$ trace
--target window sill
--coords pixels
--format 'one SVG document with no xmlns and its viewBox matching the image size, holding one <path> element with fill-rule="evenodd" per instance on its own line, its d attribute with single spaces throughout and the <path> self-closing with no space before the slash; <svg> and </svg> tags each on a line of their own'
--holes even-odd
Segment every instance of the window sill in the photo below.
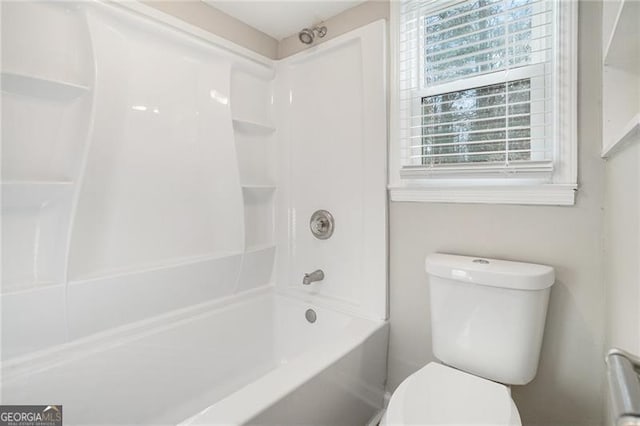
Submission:
<svg viewBox="0 0 640 426">
<path fill-rule="evenodd" d="M 537 205 L 545 205 L 568 206 L 574 205 L 577 188 L 577 184 L 543 184 L 522 186 L 521 185 L 452 187 L 442 186 L 389 186 L 390 201 L 401 202 L 463 203 L 500 204 Z"/>
</svg>

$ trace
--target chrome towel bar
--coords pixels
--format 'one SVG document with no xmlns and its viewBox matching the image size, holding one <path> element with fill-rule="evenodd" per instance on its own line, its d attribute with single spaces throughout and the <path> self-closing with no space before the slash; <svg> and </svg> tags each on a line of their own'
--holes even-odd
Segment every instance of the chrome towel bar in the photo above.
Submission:
<svg viewBox="0 0 640 426">
<path fill-rule="evenodd" d="M 639 375 L 640 367 L 640 358 L 623 350 L 617 349 L 611 349 L 606 356 L 608 386 L 610 403 L 609 408 L 611 421 L 610 424 L 617 426 L 640 426 L 640 379 Z"/>
</svg>

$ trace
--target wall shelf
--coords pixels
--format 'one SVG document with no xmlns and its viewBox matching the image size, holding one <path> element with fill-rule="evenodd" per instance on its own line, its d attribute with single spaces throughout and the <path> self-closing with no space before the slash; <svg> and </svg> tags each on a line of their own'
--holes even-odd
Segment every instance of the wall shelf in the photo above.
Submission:
<svg viewBox="0 0 640 426">
<path fill-rule="evenodd" d="M 241 270 L 236 288 L 238 292 L 246 291 L 269 283 L 271 279 L 275 254 L 275 195 L 277 176 L 275 167 L 277 147 L 274 135 L 276 129 L 273 123 L 273 75 L 259 76 L 234 67 L 231 74 L 231 112 L 237 159 L 244 205 L 245 247 Z"/>
<path fill-rule="evenodd" d="M 614 26 L 604 52 L 604 65 L 608 66 L 612 66 L 629 71 L 635 74 L 640 74 L 640 38 L 638 35 L 638 28 L 640 21 L 640 1 L 634 0 L 624 0 L 620 5 Z"/>
<path fill-rule="evenodd" d="M 602 157 L 609 157 L 613 155 L 629 143 L 640 139 L 640 25 L 640 1 L 634 0 L 611 0 L 603 3 L 603 43 L 604 47 L 602 69 Z"/>
<path fill-rule="evenodd" d="M 631 119 L 627 125 L 622 128 L 618 136 L 613 139 L 603 150 L 602 155 L 603 158 L 607 157 L 628 143 L 640 139 L 640 112 Z"/>
<path fill-rule="evenodd" d="M 91 89 L 87 86 L 81 85 L 73 83 L 24 74 L 8 72 L 1 72 L 1 79 L 2 91 L 4 92 L 35 97 L 47 98 L 61 100 L 70 100 L 81 96 Z"/>
<path fill-rule="evenodd" d="M 242 133 L 253 135 L 260 135 L 264 136 L 269 135 L 276 130 L 272 125 L 268 124 L 260 123 L 252 121 L 233 118 L 233 127 L 235 131 Z"/>
</svg>

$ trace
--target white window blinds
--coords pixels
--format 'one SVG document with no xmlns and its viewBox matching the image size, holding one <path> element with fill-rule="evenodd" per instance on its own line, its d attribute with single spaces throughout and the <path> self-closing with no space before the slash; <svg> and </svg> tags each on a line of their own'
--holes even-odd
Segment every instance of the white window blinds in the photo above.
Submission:
<svg viewBox="0 0 640 426">
<path fill-rule="evenodd" d="M 555 60 L 555 2 L 539 0 L 496 0 L 434 1 L 402 0 L 400 11 L 399 87 L 400 105 L 401 176 L 405 178 L 434 176 L 447 173 L 484 173 L 551 174 L 554 160 L 554 122 L 553 118 Z"/>
</svg>

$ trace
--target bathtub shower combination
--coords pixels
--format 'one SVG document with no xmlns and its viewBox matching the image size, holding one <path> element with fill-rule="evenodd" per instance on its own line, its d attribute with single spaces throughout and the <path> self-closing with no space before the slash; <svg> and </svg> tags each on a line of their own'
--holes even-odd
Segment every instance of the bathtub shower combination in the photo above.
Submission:
<svg viewBox="0 0 640 426">
<path fill-rule="evenodd" d="M 136 2 L 118 4 L 95 2 L 2 2 L 2 404 L 63 404 L 65 424 L 213 424 L 364 424 L 382 407 L 388 334 L 386 298 L 386 178 L 385 23 L 378 21 L 278 62 L 269 60 Z M 330 212 L 312 224 L 311 216 L 319 210 Z M 332 236 L 313 236 L 332 226 Z"/>
</svg>

